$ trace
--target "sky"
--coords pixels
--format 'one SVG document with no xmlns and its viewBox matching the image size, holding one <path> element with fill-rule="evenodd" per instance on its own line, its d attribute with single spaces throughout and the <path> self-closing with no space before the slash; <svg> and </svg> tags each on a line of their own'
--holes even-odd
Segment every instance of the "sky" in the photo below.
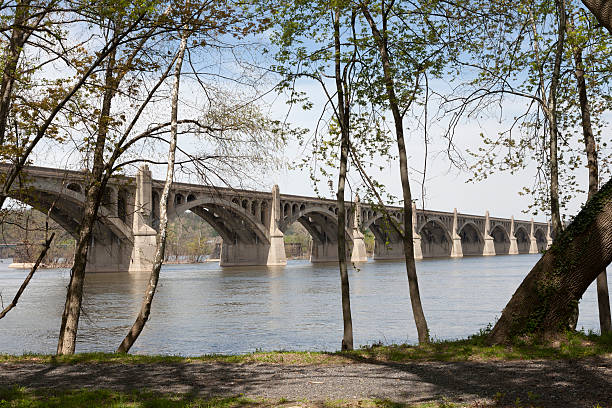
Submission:
<svg viewBox="0 0 612 408">
<path fill-rule="evenodd" d="M 531 197 L 518 195 L 523 188 L 533 186 L 536 169 L 533 164 L 515 174 L 498 172 L 491 174 L 483 181 L 468 182 L 473 173 L 452 165 L 446 154 L 446 140 L 441 137 L 445 133 L 444 118 L 439 118 L 429 129 L 429 136 L 431 143 L 428 148 L 424 203 L 426 209 L 452 212 L 455 207 L 459 213 L 481 215 L 489 210 L 491 216 L 507 218 L 513 216 L 517 219 L 530 219 L 529 204 L 533 203 Z M 423 162 L 425 153 L 422 129 L 412 129 L 413 123 L 407 120 L 404 126 L 408 151 L 412 195 L 419 209 L 423 207 L 423 198 L 421 189 Z M 454 141 L 466 159 L 465 149 L 476 150 L 482 145 L 480 134 L 494 136 L 507 125 L 494 116 L 483 115 L 480 119 L 467 123 L 463 121 L 457 128 Z M 313 196 L 313 187 L 306 170 L 292 170 L 285 167 L 271 172 L 265 176 L 269 188 L 278 183 L 281 193 Z M 325 97 L 316 83 L 303 83 L 302 87 L 309 95 L 314 104 L 310 112 L 294 108 L 289 116 L 291 122 L 300 126 L 312 129 L 321 111 Z M 377 158 L 376 162 L 385 167 L 383 171 L 373 171 L 374 178 L 385 185 L 388 191 L 398 198 L 402 193 L 397 160 L 393 160 Z M 296 142 L 290 142 L 285 150 L 286 159 L 290 162 L 297 162 L 303 157 L 302 148 L 298 147 Z M 524 106 L 520 100 L 509 100 L 504 107 L 507 115 L 511 115 Z M 584 198 L 580 195 L 568 205 L 568 217 L 577 213 Z M 274 113 L 280 117 L 286 115 L 287 107 L 283 100 L 274 104 Z M 586 168 L 580 168 L 578 174 L 579 179 L 586 185 L 588 181 L 588 173 Z M 349 183 L 356 187 L 361 183 L 354 171 L 349 176 Z M 320 184 L 320 192 L 330 199 L 334 197 L 328 187 Z M 541 213 L 533 217 L 538 221 L 546 222 L 547 217 Z M 347 200 L 352 198 L 351 193 L 347 188 Z M 338 174 L 334 173 L 334 186 Z"/>
</svg>

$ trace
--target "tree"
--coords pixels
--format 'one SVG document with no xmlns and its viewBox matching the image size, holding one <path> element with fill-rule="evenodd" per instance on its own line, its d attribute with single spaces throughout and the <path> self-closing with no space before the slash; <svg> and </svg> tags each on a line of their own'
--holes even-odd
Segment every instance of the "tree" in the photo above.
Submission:
<svg viewBox="0 0 612 408">
<path fill-rule="evenodd" d="M 562 231 L 561 212 L 563 201 L 568 195 L 568 186 L 573 185 L 573 176 L 569 171 L 563 172 L 563 167 L 572 161 L 565 159 L 563 149 L 567 149 L 567 136 L 562 134 L 568 130 L 562 128 L 559 99 L 566 62 L 566 0 L 511 3 L 502 0 L 488 3 L 484 10 L 479 4 L 474 3 L 473 13 L 483 16 L 476 20 L 483 25 L 482 29 L 474 25 L 474 34 L 468 40 L 467 53 L 454 62 L 474 77 L 469 83 L 470 90 L 460 89 L 468 95 L 457 98 L 446 97 L 447 101 L 461 102 L 451 109 L 455 116 L 449 125 L 453 129 L 459 116 L 481 114 L 495 106 L 500 106 L 500 116 L 503 111 L 503 103 L 512 100 L 526 103 L 526 109 L 514 117 L 508 129 L 500 133 L 498 138 L 482 137 L 486 147 L 470 153 L 479 160 L 471 168 L 474 172 L 474 179 L 485 179 L 491 172 L 500 170 L 513 172 L 528 165 L 527 155 L 532 155 L 537 165 L 536 188 L 525 187 L 525 192 L 534 194 L 534 203 L 530 208 L 541 209 L 550 214 L 554 236 Z M 560 177 L 566 178 L 560 187 Z M 515 128 L 517 124 L 521 127 L 517 133 Z"/>
<path fill-rule="evenodd" d="M 601 25 L 604 27 L 612 34 L 612 2 L 609 0 L 582 0 L 583 4 L 593 13 Z"/>
<path fill-rule="evenodd" d="M 179 47 L 176 58 L 174 79 L 175 83 L 172 91 L 170 143 L 168 155 L 168 161 L 166 177 L 160 200 L 160 220 L 156 251 L 153 266 L 140 311 L 132 327 L 116 351 L 124 354 L 128 352 L 141 333 L 150 315 L 151 306 L 156 289 L 162 264 L 164 260 L 168 220 L 167 210 L 170 194 L 170 190 L 174 176 L 174 170 L 178 132 L 178 106 L 179 90 L 181 75 L 181 71 L 189 34 L 187 30 L 181 34 Z"/>
<path fill-rule="evenodd" d="M 582 127 L 582 132 L 587 160 L 587 166 L 589 175 L 588 190 L 588 195 L 587 199 L 591 199 L 597 192 L 599 188 L 599 170 L 596 140 L 593 129 L 591 118 L 591 113 L 592 109 L 588 97 L 587 82 L 585 76 L 586 70 L 583 57 L 583 53 L 589 39 L 600 37 L 594 35 L 593 30 L 588 30 L 588 25 L 586 33 L 580 33 L 574 22 L 574 18 L 570 18 L 567 28 L 571 51 L 575 66 L 574 73 L 576 81 L 576 89 L 578 96 L 580 115 L 580 120 Z M 604 269 L 598 276 L 596 280 L 599 312 L 600 328 L 601 334 L 612 331 L 612 326 L 606 269 Z M 570 102 L 576 99 L 571 97 Z"/>
<path fill-rule="evenodd" d="M 148 141 L 154 144 L 173 142 L 164 138 L 172 128 L 172 122 L 150 124 L 144 131 L 136 132 L 143 114 L 159 97 L 158 93 L 168 78 L 176 60 L 158 51 L 174 33 L 178 32 L 196 16 L 205 11 L 209 14 L 198 23 L 204 38 L 193 46 L 217 45 L 215 39 L 224 35 L 237 35 L 257 26 L 256 22 L 244 19 L 242 4 L 228 2 L 222 3 L 211 1 L 191 2 L 181 5 L 170 2 L 153 0 L 149 3 L 135 4 L 120 4 L 98 13 L 102 18 L 101 29 L 107 36 L 114 38 L 122 27 L 130 25 L 137 34 L 132 42 L 126 43 L 120 52 L 114 53 L 105 63 L 104 77 L 93 87 L 99 98 L 100 108 L 92 107 L 97 122 L 84 128 L 93 130 L 93 134 L 87 139 L 86 157 L 91 158 L 91 170 L 86 191 L 86 203 L 69 284 L 58 343 L 57 354 L 73 354 L 75 348 L 87 257 L 93 229 L 108 181 L 117 170 L 134 163 L 140 162 L 158 164 L 165 163 L 139 157 L 119 162 L 128 149 Z M 181 127 L 178 134 L 189 133 L 199 136 L 219 133 L 216 152 L 202 155 L 189 153 L 177 146 L 177 150 L 188 157 L 180 164 L 199 163 L 202 169 L 207 169 L 206 160 L 215 160 L 223 165 L 241 157 L 223 157 L 223 149 L 229 144 L 238 142 L 222 133 L 237 127 L 244 128 L 256 122 L 270 130 L 274 124 L 264 119 L 256 109 L 242 111 L 240 119 L 233 123 L 228 116 L 218 119 L 216 110 L 224 106 L 216 106 L 205 113 L 199 112 L 205 118 L 180 119 L 176 124 Z M 130 111 L 113 114 L 112 105 L 114 97 L 131 97 Z M 119 87 L 123 80 L 132 85 L 137 82 L 143 70 L 150 73 L 154 80 L 148 79 L 148 87 L 129 86 L 124 89 Z M 246 144 L 261 136 L 261 131 L 252 129 L 253 133 L 248 140 L 239 141 Z"/>
<path fill-rule="evenodd" d="M 82 43 L 72 46 L 65 44 L 64 30 L 71 24 L 79 24 L 82 17 L 89 18 L 87 5 L 96 8 L 105 6 L 94 2 L 83 5 L 77 2 L 62 4 L 56 1 L 37 3 L 32 1 L 7 3 L 7 8 L 13 11 L 11 24 L 5 31 L 11 31 L 11 39 L 7 45 L 4 54 L 8 62 L 2 71 L 0 110 L 0 139 L 0 160 L 10 161 L 12 165 L 2 178 L 2 186 L 0 190 L 0 208 L 2 208 L 23 168 L 28 162 L 32 153 L 43 138 L 50 137 L 61 139 L 56 122 L 58 116 L 73 99 L 108 56 L 124 41 L 129 41 L 128 37 L 142 20 L 143 15 L 135 16 L 131 22 L 109 40 L 102 42 L 103 46 L 91 55 L 84 53 Z M 66 61 L 67 71 L 73 72 L 74 79 L 48 80 L 44 78 L 37 81 L 33 80 L 34 74 L 56 60 Z M 43 53 L 48 60 L 42 61 L 30 60 L 26 63 L 22 61 L 23 55 Z M 56 44 L 56 49 L 47 45 Z M 30 41 L 31 37 L 38 41 Z"/>
<path fill-rule="evenodd" d="M 165 252 L 168 228 L 168 217 L 167 210 L 170 198 L 170 191 L 174 177 L 179 130 L 179 92 L 185 55 L 190 49 L 188 42 L 194 43 L 194 49 L 198 49 L 196 45 L 209 43 L 214 36 L 221 36 L 229 31 L 238 37 L 246 36 L 251 30 L 260 29 L 247 23 L 244 27 L 240 21 L 245 17 L 240 11 L 240 6 L 219 8 L 214 2 L 189 2 L 181 9 L 178 19 L 180 23 L 176 29 L 176 36 L 180 38 L 180 44 L 177 51 L 174 72 L 174 83 L 171 96 L 171 108 L 170 135 L 166 177 L 160 200 L 159 210 L 160 214 L 156 251 L 148 284 L 145 290 L 141 309 L 130 330 L 116 351 L 127 354 L 141 333 L 149 318 L 153 300 L 157 287 L 161 268 L 165 258 Z M 226 126 L 215 127 L 214 120 L 206 121 L 206 117 L 199 118 L 200 125 L 206 128 L 211 135 L 217 134 L 217 140 L 232 141 L 237 144 L 240 139 L 232 137 L 231 133 L 239 133 L 253 130 L 249 127 L 262 124 L 250 124 L 247 120 L 262 119 L 257 115 L 253 115 L 253 108 L 252 103 L 237 109 L 236 116 L 240 116 L 240 122 L 232 123 L 233 118 L 229 115 L 223 118 Z M 202 164 L 206 160 L 199 157 L 196 164 Z M 224 143 L 218 142 L 217 151 Z M 249 159 L 242 155 L 242 160 Z M 222 160 L 231 159 L 223 156 Z M 238 145 L 233 148 L 238 149 Z"/>
<path fill-rule="evenodd" d="M 73 354 L 75 350 L 77 333 L 82 301 L 86 265 L 94 227 L 107 184 L 114 170 L 115 162 L 126 149 L 125 141 L 130 134 L 129 130 L 116 142 L 110 158 L 106 160 L 105 155 L 109 133 L 116 124 L 113 120 L 111 114 L 112 103 L 119 90 L 120 83 L 131 69 L 135 59 L 142 50 L 146 42 L 158 28 L 139 24 L 150 11 L 151 4 L 139 5 L 132 8 L 126 8 L 124 3 L 117 6 L 99 10 L 102 17 L 101 28 L 106 36 L 114 40 L 123 33 L 123 27 L 131 27 L 131 31 L 140 30 L 142 35 L 133 48 L 126 53 L 123 59 L 120 59 L 116 46 L 109 54 L 109 58 L 105 61 L 104 77 L 99 89 L 101 96 L 101 106 L 97 113 L 97 123 L 93 126 L 94 132 L 91 148 L 92 152 L 91 172 L 85 192 L 86 200 L 67 292 L 58 341 L 57 354 Z M 150 95 L 140 107 L 144 108 L 150 99 Z M 139 118 L 141 111 L 136 114 L 132 123 Z M 167 75 L 168 70 L 162 76 L 164 80 Z M 166 10 L 161 16 L 168 15 Z M 160 81 L 154 90 L 161 85 Z"/>
<path fill-rule="evenodd" d="M 289 90 L 292 96 L 290 102 L 305 102 L 305 107 L 310 108 L 309 102 L 300 99 L 301 95 L 295 89 L 295 80 L 305 78 L 317 81 L 325 95 L 326 103 L 322 118 L 327 107 L 331 107 L 331 120 L 327 128 L 328 134 L 332 139 L 329 143 L 325 142 L 317 143 L 313 155 L 314 159 L 330 156 L 337 160 L 338 180 L 336 189 L 338 257 L 341 285 L 343 328 L 342 350 L 353 350 L 353 336 L 347 261 L 346 223 L 347 213 L 345 202 L 345 193 L 351 130 L 354 123 L 356 102 L 355 84 L 359 79 L 360 71 L 356 61 L 355 29 L 356 11 L 346 0 L 332 3 L 323 1 L 305 2 L 292 2 L 280 1 L 274 8 L 273 17 L 277 32 L 273 40 L 279 49 L 275 56 L 279 64 L 275 69 L 281 76 L 282 80 L 279 90 Z M 309 47 L 303 43 L 310 38 L 316 38 L 317 45 Z M 339 148 L 339 154 L 330 150 Z"/>
<path fill-rule="evenodd" d="M 585 23 L 581 30 L 588 30 L 588 34 L 580 34 L 568 24 L 568 16 L 580 9 L 570 2 L 565 0 L 552 2 L 546 1 L 511 5 L 502 1 L 492 3 L 490 14 L 496 17 L 485 24 L 485 29 L 471 54 L 477 57 L 465 66 L 476 67 L 478 75 L 471 83 L 475 88 L 462 102 L 472 104 L 468 114 L 480 113 L 486 110 L 486 102 L 506 100 L 509 95 L 530 101 L 524 113 L 515 117 L 511 126 L 496 139 L 484 138 L 488 148 L 479 148 L 478 162 L 474 167 L 477 179 L 486 177 L 493 171 L 500 169 L 512 172 L 531 163 L 525 159 L 533 151 L 541 182 L 534 190 L 524 189 L 536 194 L 534 206 L 547 208 L 552 220 L 554 236 L 560 235 L 560 207 L 581 190 L 576 180 L 576 169 L 580 167 L 582 151 L 572 139 L 577 121 L 583 122 L 581 137 L 587 144 L 587 164 L 590 174 L 590 196 L 599 186 L 593 187 L 593 172 L 597 173 L 593 134 L 584 79 L 584 75 L 570 76 L 568 72 L 583 73 L 585 68 L 574 68 L 575 63 L 583 66 L 580 48 L 585 47 L 585 39 L 598 34 Z M 592 53 L 587 56 L 592 95 L 602 95 L 602 84 L 607 83 L 609 58 L 604 48 L 599 48 L 599 54 Z M 609 308 L 603 274 L 598 281 L 598 298 L 600 305 L 600 315 L 606 322 Z M 597 123 L 601 122 L 601 114 L 609 104 L 604 96 L 598 100 L 594 116 Z M 513 131 L 517 122 L 522 125 L 519 132 Z M 531 115 L 532 106 L 536 107 L 535 113 Z M 565 181 L 560 187 L 559 178 Z M 498 161 L 497 148 L 501 154 Z M 574 323 L 577 319 L 577 308 Z"/>
<path fill-rule="evenodd" d="M 590 200 L 563 232 L 555 239 L 552 245 L 528 274 L 507 304 L 489 336 L 489 340 L 494 343 L 506 343 L 515 336 L 534 334 L 546 337 L 553 337 L 569 328 L 570 321 L 579 300 L 588 287 L 612 260 L 612 181 L 608 181 Z"/>
<path fill-rule="evenodd" d="M 561 235 L 556 238 L 552 246 L 529 273 L 504 309 L 503 313 L 490 334 L 489 340 L 494 343 L 508 342 L 514 336 L 529 333 L 553 336 L 568 327 L 569 319 L 579 300 L 588 287 L 612 261 L 612 180 L 610 180 L 594 195 L 588 201 L 585 206 Z M 600 23 L 612 34 L 612 6 L 609 1 L 591 1 L 582 1 L 595 15 Z"/>
<path fill-rule="evenodd" d="M 412 196 L 409 183 L 408 164 L 403 121 L 405 114 L 412 103 L 419 89 L 417 77 L 421 74 L 423 67 L 410 66 L 408 76 L 412 75 L 415 85 L 413 89 L 406 91 L 397 83 L 397 74 L 406 72 L 392 56 L 389 47 L 393 40 L 389 38 L 391 30 L 390 21 L 391 13 L 402 16 L 402 7 L 393 1 L 388 2 L 384 0 L 375 8 L 367 1 L 358 2 L 361 11 L 371 31 L 372 42 L 379 54 L 382 77 L 381 81 L 386 95 L 384 102 L 392 114 L 399 158 L 399 163 L 404 211 L 402 236 L 411 303 L 420 344 L 429 342 L 429 331 L 421 302 L 414 256 L 413 235 Z M 408 53 L 407 58 L 401 62 L 416 61 L 416 65 L 432 63 L 419 55 L 410 55 L 411 48 L 397 54 Z M 407 33 L 402 30 L 396 36 Z M 406 105 L 402 111 L 400 102 Z"/>
</svg>

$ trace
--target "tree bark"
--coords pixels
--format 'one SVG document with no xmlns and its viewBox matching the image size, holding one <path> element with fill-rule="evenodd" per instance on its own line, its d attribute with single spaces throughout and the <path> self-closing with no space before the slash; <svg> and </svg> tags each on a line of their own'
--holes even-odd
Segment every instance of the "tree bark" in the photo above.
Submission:
<svg viewBox="0 0 612 408">
<path fill-rule="evenodd" d="M 17 73 L 17 67 L 23 47 L 30 34 L 25 29 L 29 15 L 30 1 L 25 1 L 17 4 L 15 11 L 15 16 L 10 38 L 3 56 L 4 66 L 2 78 L 0 86 L 0 146 L 4 145 L 5 141 L 6 126 L 8 121 L 9 109 L 11 102 L 13 89 Z"/>
<path fill-rule="evenodd" d="M 173 180 L 178 128 L 178 101 L 181 72 L 188 36 L 182 36 L 176 63 L 175 76 L 175 82 L 172 94 L 172 104 L 170 138 L 170 143 L 168 157 L 168 164 L 166 178 L 160 200 L 160 224 L 154 264 L 139 313 L 129 332 L 123 340 L 117 350 L 118 353 L 127 353 L 131 348 L 141 333 L 150 315 L 151 307 L 156 290 L 159 278 L 159 274 L 163 263 L 167 236 L 167 226 L 168 222 L 167 211 L 170 190 Z"/>
<path fill-rule="evenodd" d="M 395 92 L 395 86 L 393 77 L 391 60 L 387 48 L 386 37 L 386 15 L 383 11 L 383 35 L 379 30 L 371 14 L 367 5 L 362 2 L 360 8 L 370 27 L 381 57 L 383 68 L 384 79 L 389 105 L 393 115 L 398 149 L 400 173 L 402 186 L 404 213 L 403 225 L 404 229 L 402 236 L 411 303 L 420 344 L 429 343 L 429 333 L 425 316 L 423 310 L 420 297 L 416 267 L 414 259 L 412 215 L 412 202 L 407 165 L 407 156 L 403 128 L 403 119 Z"/>
<path fill-rule="evenodd" d="M 115 59 L 116 52 L 112 51 L 109 57 L 105 73 L 105 87 L 101 112 L 98 121 L 98 130 L 94 150 L 93 163 L 90 181 L 86 190 L 86 202 L 73 263 L 60 330 L 58 341 L 57 355 L 75 353 L 76 340 L 82 300 L 86 264 L 95 222 L 108 178 L 103 177 L 105 165 L 104 160 L 104 150 L 106 143 L 112 101 L 117 89 L 117 83 L 114 77 Z"/>
<path fill-rule="evenodd" d="M 590 200 L 597 192 L 599 188 L 599 182 L 598 161 L 595 138 L 593 134 L 590 113 L 590 107 L 588 99 L 586 83 L 584 75 L 583 50 L 581 46 L 575 45 L 572 50 L 575 63 L 575 75 L 577 82 L 577 87 L 579 98 L 579 102 L 581 113 L 581 120 L 586 153 L 587 157 L 587 166 L 589 174 L 589 180 L 588 199 Z M 603 269 L 596 279 L 600 327 L 600 331 L 602 334 L 612 331 L 612 326 L 606 269 Z"/>
<path fill-rule="evenodd" d="M 608 30 L 612 35 L 612 0 L 582 0 L 583 4 L 594 14 L 600 24 Z"/>
<path fill-rule="evenodd" d="M 553 231 L 555 236 L 559 235 L 563 228 L 560 215 L 559 194 L 558 143 L 559 132 L 558 127 L 557 100 L 557 94 L 559 85 L 561 64 L 563 55 L 565 39 L 566 23 L 565 5 L 564 0 L 556 0 L 558 19 L 557 46 L 555 52 L 555 58 L 549 93 L 550 109 L 550 135 L 549 148 L 550 160 L 549 164 L 550 170 L 550 192 L 551 222 Z"/>
<path fill-rule="evenodd" d="M 350 304 L 350 293 L 346 254 L 346 219 L 345 196 L 345 186 L 347 167 L 349 140 L 350 108 L 345 101 L 344 87 L 342 79 L 341 66 L 340 20 L 339 22 L 340 11 L 337 7 L 333 13 L 334 17 L 335 76 L 338 104 L 338 116 L 341 132 L 341 149 L 337 191 L 338 219 L 337 233 L 338 237 L 338 256 L 341 284 L 343 324 L 343 338 L 341 346 L 341 350 L 353 350 L 353 339 L 352 320 Z"/>
<path fill-rule="evenodd" d="M 493 343 L 504 343 L 510 341 L 512 337 L 527 334 L 537 334 L 547 336 L 553 336 L 569 328 L 569 321 L 580 299 L 588 287 L 612 260 L 612 180 L 606 183 L 588 202 L 567 228 L 555 239 L 553 244 L 534 267 L 520 285 L 503 311 L 488 339 Z"/>
</svg>

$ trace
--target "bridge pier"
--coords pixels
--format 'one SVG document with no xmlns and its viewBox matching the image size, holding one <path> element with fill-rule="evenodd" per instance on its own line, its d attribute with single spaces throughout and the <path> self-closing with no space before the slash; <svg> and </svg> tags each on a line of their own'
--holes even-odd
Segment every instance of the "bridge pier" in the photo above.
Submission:
<svg viewBox="0 0 612 408">
<path fill-rule="evenodd" d="M 278 185 L 274 185 L 272 192 L 272 201 L 270 221 L 270 244 L 266 259 L 266 265 L 271 266 L 281 266 L 287 264 L 286 254 L 284 246 L 284 235 L 280 229 L 279 224 L 281 220 L 280 197 L 280 193 Z"/>
<path fill-rule="evenodd" d="M 363 234 L 360 229 L 361 225 L 361 206 L 359 196 L 356 194 L 351 220 L 351 232 L 353 244 L 351 254 L 350 261 L 353 263 L 367 262 L 367 252 Z"/>
<path fill-rule="evenodd" d="M 515 236 L 514 225 L 514 218 L 512 215 L 511 220 L 510 237 L 510 241 L 509 254 L 511 255 L 515 255 L 519 254 L 517 239 Z"/>
<path fill-rule="evenodd" d="M 313 239 L 311 249 L 310 262 L 315 263 L 334 262 L 338 262 L 338 246 L 337 242 L 331 242 L 326 240 L 325 242 L 317 242 Z"/>
<path fill-rule="evenodd" d="M 240 243 L 230 244 L 223 240 L 221 251 L 219 264 L 224 267 L 239 266 L 285 265 L 286 263 L 277 262 L 268 264 L 268 259 L 271 247 L 271 245 L 253 244 Z"/>
<path fill-rule="evenodd" d="M 461 238 L 457 232 L 457 223 L 458 225 L 457 216 L 457 210 L 458 209 L 454 208 L 453 218 L 452 235 L 451 233 L 452 240 L 452 244 L 450 257 L 453 258 L 459 257 L 463 257 L 463 254 Z"/>
<path fill-rule="evenodd" d="M 412 224 L 413 238 L 413 242 L 414 260 L 423 260 L 422 245 L 422 240 L 421 236 L 417 232 L 417 224 L 418 218 L 417 220 L 416 205 L 414 201 L 412 204 Z M 402 257 L 405 258 L 405 255 Z"/>
<path fill-rule="evenodd" d="M 496 255 L 494 240 L 492 236 L 490 235 L 491 231 L 490 224 L 489 211 L 487 210 L 485 214 L 485 224 L 484 239 L 484 243 L 483 256 L 492 256 Z"/>
<path fill-rule="evenodd" d="M 534 221 L 532 217 L 531 219 L 531 227 L 529 237 L 530 243 L 529 254 L 535 254 L 539 253 L 537 244 L 537 240 L 535 236 Z"/>
<path fill-rule="evenodd" d="M 551 235 L 551 229 L 550 222 L 547 222 L 547 226 L 546 241 L 547 241 L 546 245 L 546 249 L 549 249 L 553 242 L 553 239 Z"/>
<path fill-rule="evenodd" d="M 253 242 L 249 242 L 245 241 L 236 234 L 233 241 L 224 237 L 221 248 L 220 266 L 282 266 L 287 264 L 284 243 L 284 235 L 279 227 L 281 219 L 280 196 L 279 188 L 276 184 L 272 190 L 272 200 L 268 215 L 265 217 L 269 220 L 269 224 L 268 232 L 269 242 L 263 242 L 256 235 Z"/>
<path fill-rule="evenodd" d="M 128 270 L 131 273 L 150 272 L 153 266 L 156 250 L 157 231 L 151 226 L 152 222 L 152 174 L 147 165 L 145 165 L 140 167 L 136 175 L 136 191 L 134 201 L 134 207 L 132 225 L 133 242 Z"/>
</svg>

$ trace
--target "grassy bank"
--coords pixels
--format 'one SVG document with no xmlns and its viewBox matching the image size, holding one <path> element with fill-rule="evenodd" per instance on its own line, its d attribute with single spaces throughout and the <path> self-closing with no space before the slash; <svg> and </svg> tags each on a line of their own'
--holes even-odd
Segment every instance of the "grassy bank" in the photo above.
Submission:
<svg viewBox="0 0 612 408">
<path fill-rule="evenodd" d="M 247 398 L 240 395 L 232 397 L 218 398 L 203 398 L 187 394 L 164 394 L 134 391 L 128 393 L 103 390 L 62 390 L 48 389 L 32 391 L 22 387 L 15 387 L 4 389 L 0 388 L 0 408 L 78 408 L 87 407 L 110 408 L 227 408 L 345 408 L 444 408 L 474 407 L 485 408 L 489 405 L 463 405 L 444 400 L 417 404 L 406 404 L 385 400 L 376 399 L 356 400 L 332 400 L 321 402 L 311 402 L 306 400 L 292 401 L 285 399 L 276 400 Z"/>
<path fill-rule="evenodd" d="M 463 340 L 445 341 L 435 341 L 425 346 L 401 345 L 375 345 L 348 352 L 294 352 L 290 351 L 258 352 L 240 355 L 206 355 L 195 357 L 144 355 L 105 353 L 83 353 L 67 356 L 25 354 L 20 356 L 10 355 L 0 355 L 0 363 L 19 362 L 35 362 L 52 364 L 102 363 L 139 364 L 212 362 L 233 364 L 260 363 L 295 365 L 341 364 L 367 362 L 452 361 L 476 360 L 481 361 L 527 359 L 572 359 L 599 356 L 612 357 L 612 334 L 602 336 L 579 333 L 569 333 L 554 341 L 544 341 L 532 338 L 516 339 L 509 345 L 486 346 L 484 333 Z"/>
</svg>

